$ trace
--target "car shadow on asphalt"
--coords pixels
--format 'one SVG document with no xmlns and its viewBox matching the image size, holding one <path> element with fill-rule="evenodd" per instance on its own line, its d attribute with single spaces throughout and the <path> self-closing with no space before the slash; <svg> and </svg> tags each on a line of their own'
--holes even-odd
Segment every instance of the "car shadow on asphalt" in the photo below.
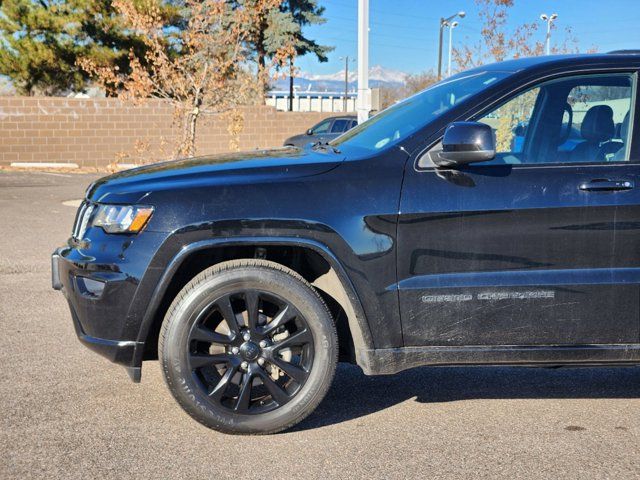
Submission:
<svg viewBox="0 0 640 480">
<path fill-rule="evenodd" d="M 364 375 L 358 367 L 340 363 L 333 384 L 325 398 L 314 413 L 292 430 L 297 431 L 313 429 L 352 420 L 393 406 L 413 398 L 420 403 L 437 403 L 476 399 L 559 399 L 640 398 L 640 367 L 584 368 L 561 368 L 557 369 L 541 368 L 491 367 L 425 367 L 412 369 L 395 375 L 370 377 Z"/>
</svg>

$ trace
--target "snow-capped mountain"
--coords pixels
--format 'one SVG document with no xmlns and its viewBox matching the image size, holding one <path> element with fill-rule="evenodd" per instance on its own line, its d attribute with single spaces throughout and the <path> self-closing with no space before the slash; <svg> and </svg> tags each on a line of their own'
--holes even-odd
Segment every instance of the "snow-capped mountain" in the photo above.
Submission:
<svg viewBox="0 0 640 480">
<path fill-rule="evenodd" d="M 340 92 L 344 91 L 344 77 L 345 73 L 344 70 L 329 74 L 314 74 L 302 71 L 298 73 L 294 80 L 294 84 L 297 91 L 312 91 L 319 92 L 330 91 Z M 399 86 L 405 83 L 408 74 L 401 71 L 385 68 L 379 65 L 369 68 L 369 83 L 371 87 L 390 86 Z M 355 67 L 349 71 L 349 90 L 353 90 L 357 88 L 357 72 Z M 277 81 L 273 86 L 273 90 L 280 91 L 286 91 L 289 87 L 289 79 L 285 78 Z"/>
<path fill-rule="evenodd" d="M 401 84 L 405 82 L 407 74 L 397 70 L 387 69 L 379 65 L 376 65 L 369 69 L 369 81 L 378 81 L 388 83 L 392 83 Z M 316 75 L 305 72 L 299 72 L 298 77 L 304 79 L 311 81 L 344 81 L 344 69 L 335 73 L 322 75 Z M 357 82 L 357 72 L 355 68 L 349 72 L 349 82 Z"/>
</svg>

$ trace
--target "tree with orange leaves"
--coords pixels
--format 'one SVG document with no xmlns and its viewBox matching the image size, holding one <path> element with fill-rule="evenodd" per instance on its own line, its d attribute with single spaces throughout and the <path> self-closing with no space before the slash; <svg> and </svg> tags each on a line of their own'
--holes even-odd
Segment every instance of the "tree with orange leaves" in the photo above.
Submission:
<svg viewBox="0 0 640 480">
<path fill-rule="evenodd" d="M 88 58 L 79 59 L 80 66 L 95 77 L 108 93 L 140 103 L 148 98 L 159 98 L 172 103 L 181 134 L 175 149 L 175 156 L 194 156 L 196 152 L 196 135 L 199 119 L 206 114 L 224 115 L 229 121 L 229 132 L 234 139 L 242 129 L 242 117 L 239 107 L 251 103 L 256 94 L 256 82 L 248 64 L 247 44 L 254 25 L 261 20 L 268 11 L 279 7 L 281 0 L 255 0 L 251 9 L 230 7 L 226 0 L 184 0 L 184 26 L 180 29 L 170 29 L 158 8 L 151 3 L 143 8 L 136 3 L 125 0 L 114 0 L 113 5 L 121 14 L 124 22 L 143 39 L 147 47 L 144 57 L 140 58 L 130 51 L 130 72 L 124 73 L 111 65 L 101 65 Z M 295 45 L 284 43 L 271 56 L 270 68 L 285 65 L 295 53 Z"/>
</svg>

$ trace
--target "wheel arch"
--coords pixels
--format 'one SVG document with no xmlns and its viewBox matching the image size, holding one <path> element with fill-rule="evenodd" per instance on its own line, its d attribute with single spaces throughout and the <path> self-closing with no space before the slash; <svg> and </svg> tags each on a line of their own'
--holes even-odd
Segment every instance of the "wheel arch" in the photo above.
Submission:
<svg viewBox="0 0 640 480">
<path fill-rule="evenodd" d="M 136 350 L 135 363 L 139 366 L 149 350 L 150 342 L 154 344 L 154 335 L 158 331 L 164 316 L 163 312 L 171 301 L 183 283 L 179 277 L 181 271 L 190 262 L 195 263 L 196 269 L 203 270 L 222 261 L 244 258 L 254 258 L 257 250 L 262 249 L 280 252 L 284 249 L 290 249 L 312 253 L 326 262 L 328 269 L 316 278 L 311 278 L 289 264 L 269 258 L 298 272 L 316 288 L 329 303 L 335 302 L 342 310 L 346 318 L 346 333 L 344 329 L 345 325 L 337 325 L 342 341 L 346 335 L 352 347 L 351 359 L 359 364 L 360 352 L 374 349 L 372 335 L 359 298 L 344 268 L 338 259 L 327 246 L 315 240 L 309 239 L 285 237 L 235 237 L 231 238 L 201 240 L 183 246 L 167 265 L 156 286 L 142 320 L 138 336 L 139 346 Z M 211 261 L 197 262 L 203 255 Z"/>
</svg>

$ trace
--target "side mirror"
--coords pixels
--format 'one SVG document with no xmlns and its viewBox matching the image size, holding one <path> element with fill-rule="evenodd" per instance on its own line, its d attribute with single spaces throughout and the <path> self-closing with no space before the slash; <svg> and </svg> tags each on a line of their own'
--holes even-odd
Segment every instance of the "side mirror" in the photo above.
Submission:
<svg viewBox="0 0 640 480">
<path fill-rule="evenodd" d="M 313 133 L 313 131 L 310 127 L 306 132 L 307 135 L 312 135 Z"/>
<path fill-rule="evenodd" d="M 440 167 L 447 167 L 464 165 L 477 162 L 481 162 L 490 160 L 494 158 L 496 153 L 495 138 L 494 133 L 490 126 L 483 123 L 475 122 L 454 122 L 447 127 L 442 142 L 442 150 L 431 157 L 435 164 Z"/>
</svg>

